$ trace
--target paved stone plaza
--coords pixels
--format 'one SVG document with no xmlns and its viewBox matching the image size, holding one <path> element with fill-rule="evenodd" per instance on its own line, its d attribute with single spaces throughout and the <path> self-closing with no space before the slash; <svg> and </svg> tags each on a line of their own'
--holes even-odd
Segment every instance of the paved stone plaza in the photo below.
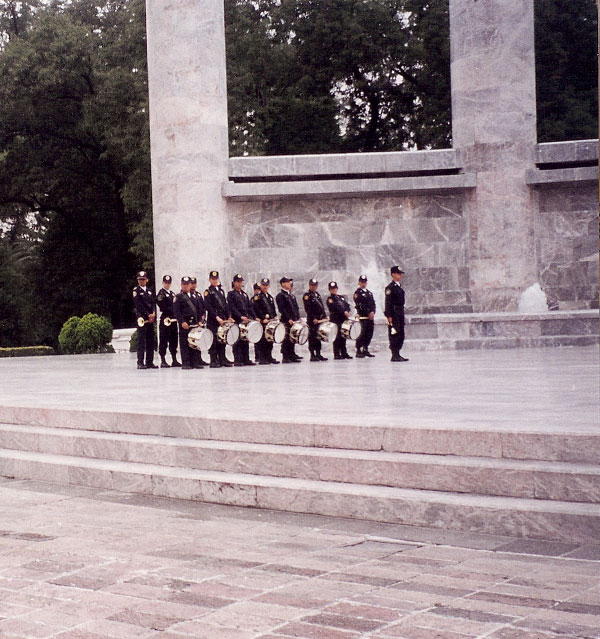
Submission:
<svg viewBox="0 0 600 639">
<path fill-rule="evenodd" d="M 266 639 L 350 639 L 358 637 L 420 639 L 567 639 L 600 637 L 600 545 L 595 546 L 448 532 L 404 526 L 202 504 L 71 486 L 0 479 L 0 637 L 8 639 L 143 639 L 147 638 Z"/>
<path fill-rule="evenodd" d="M 391 363 L 387 349 L 370 360 L 332 361 L 331 352 L 323 351 L 331 360 L 321 363 L 303 362 L 297 365 L 184 371 L 180 369 L 135 370 L 135 354 L 0 359 L 0 406 L 19 406 L 196 416 L 215 419 L 270 420 L 288 423 L 354 424 L 393 427 L 454 427 L 481 429 L 598 432 L 598 347 L 469 351 L 411 352 L 408 345 L 402 352 L 412 361 L 405 363 Z M 299 354 L 307 355 L 306 349 L 298 349 Z M 280 358 L 277 346 L 273 352 Z"/>
</svg>

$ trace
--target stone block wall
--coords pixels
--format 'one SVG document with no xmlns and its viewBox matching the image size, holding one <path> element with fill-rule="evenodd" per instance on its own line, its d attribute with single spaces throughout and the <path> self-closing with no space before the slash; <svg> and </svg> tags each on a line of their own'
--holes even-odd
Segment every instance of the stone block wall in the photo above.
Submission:
<svg viewBox="0 0 600 639">
<path fill-rule="evenodd" d="M 341 294 L 350 294 L 356 289 L 358 275 L 365 272 L 381 309 L 383 289 L 389 280 L 389 267 L 399 263 L 405 270 L 406 289 L 410 291 L 407 311 L 416 314 L 471 312 L 472 308 L 469 289 L 468 222 L 464 214 L 464 194 L 411 194 L 395 197 L 283 200 L 269 201 L 229 202 L 231 254 L 232 268 L 242 271 L 251 282 L 267 275 L 275 283 L 284 274 L 295 278 L 297 295 L 305 290 L 307 280 L 313 276 L 320 280 L 322 294 L 327 290 L 327 282 L 333 279 L 339 283 Z"/>
<path fill-rule="evenodd" d="M 598 308 L 598 189 L 595 184 L 577 185 L 542 185 L 537 190 L 538 206 L 535 221 L 535 241 L 536 259 L 540 285 L 546 294 L 551 310 L 569 310 Z"/>
</svg>

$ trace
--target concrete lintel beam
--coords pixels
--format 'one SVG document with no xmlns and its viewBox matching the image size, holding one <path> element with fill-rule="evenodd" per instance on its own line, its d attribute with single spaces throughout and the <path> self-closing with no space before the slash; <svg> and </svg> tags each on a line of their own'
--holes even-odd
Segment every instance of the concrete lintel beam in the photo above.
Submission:
<svg viewBox="0 0 600 639">
<path fill-rule="evenodd" d="M 476 176 L 473 172 L 464 174 L 420 177 L 334 180 L 303 181 L 235 183 L 230 181 L 222 185 L 222 196 L 230 200 L 243 201 L 255 201 L 293 199 L 312 199 L 362 197 L 372 195 L 393 195 L 414 192 L 423 193 L 457 191 L 462 191 L 476 187 Z"/>
<path fill-rule="evenodd" d="M 579 184 L 590 183 L 597 183 L 599 178 L 598 171 L 598 167 L 580 167 L 557 169 L 531 169 L 526 172 L 526 183 L 531 186 L 538 186 L 558 184 L 570 184 L 575 183 Z"/>
<path fill-rule="evenodd" d="M 233 180 L 241 178 L 250 179 L 259 179 L 267 177 L 320 177 L 329 175 L 378 174 L 426 171 L 430 172 L 437 171 L 456 170 L 460 168 L 456 151 L 451 148 L 442 150 L 371 153 L 332 154 L 285 156 L 241 157 L 229 159 L 229 177 Z"/>
<path fill-rule="evenodd" d="M 536 153 L 536 164 L 556 164 L 598 161 L 598 139 L 590 139 L 588 140 L 579 140 L 537 144 Z"/>
</svg>

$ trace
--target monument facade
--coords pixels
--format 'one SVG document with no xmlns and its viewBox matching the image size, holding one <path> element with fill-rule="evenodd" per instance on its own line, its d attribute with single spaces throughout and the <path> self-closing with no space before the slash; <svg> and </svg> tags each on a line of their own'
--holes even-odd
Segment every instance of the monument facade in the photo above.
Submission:
<svg viewBox="0 0 600 639">
<path fill-rule="evenodd" d="M 196 274 L 202 283 L 209 270 L 220 269 L 225 285 L 236 271 L 244 274 L 248 283 L 266 275 L 277 282 L 282 273 L 295 278 L 299 294 L 309 277 L 340 282 L 340 293 L 352 293 L 360 272 L 369 275 L 369 285 L 380 297 L 392 264 L 400 263 L 406 271 L 408 312 L 417 315 L 517 312 L 522 294 L 537 282 L 546 296 L 549 310 L 581 311 L 598 308 L 597 183 L 597 140 L 536 144 L 536 123 L 533 0 L 450 0 L 450 16 L 453 148 L 448 150 L 363 154 L 228 158 L 223 0 L 171 0 L 165 3 L 148 3 L 148 32 L 154 223 L 157 274 Z"/>
</svg>

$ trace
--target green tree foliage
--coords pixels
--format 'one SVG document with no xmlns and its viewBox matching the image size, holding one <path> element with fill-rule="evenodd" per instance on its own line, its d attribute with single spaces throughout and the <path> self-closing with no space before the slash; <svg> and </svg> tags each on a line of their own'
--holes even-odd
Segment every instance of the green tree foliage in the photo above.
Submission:
<svg viewBox="0 0 600 639">
<path fill-rule="evenodd" d="M 71 315 L 89 310 L 110 316 L 117 326 L 131 321 L 131 275 L 140 267 L 152 266 L 150 184 L 147 81 L 145 39 L 145 6 L 143 0 L 106 1 L 100 8 L 91 0 L 45 4 L 34 2 L 13 3 L 0 14 L 3 47 L 0 53 L 0 217 L 7 228 L 35 224 L 44 230 L 43 240 L 34 245 L 35 258 L 30 284 L 36 297 L 50 313 L 45 314 L 43 341 L 55 339 L 61 324 Z M 142 256 L 134 254 L 135 246 L 147 252 Z M 32 334 L 21 336 L 24 341 L 32 340 Z"/>
<path fill-rule="evenodd" d="M 450 143 L 450 114 L 448 12 L 448 0 L 317 0 L 226 0 L 227 60 L 231 154 L 281 154 L 394 150 L 447 147 Z"/>
<path fill-rule="evenodd" d="M 592 138 L 598 137 L 598 12 L 595 0 L 535 0 L 536 85 L 537 92 L 538 141 L 545 142 Z"/>
<path fill-rule="evenodd" d="M 59 334 L 58 339 L 61 351 L 64 354 L 87 353 L 112 352 L 112 348 L 109 344 L 112 338 L 112 325 L 108 319 L 91 313 L 88 313 L 80 318 L 76 316 L 69 318 L 64 324 Z"/>
</svg>

